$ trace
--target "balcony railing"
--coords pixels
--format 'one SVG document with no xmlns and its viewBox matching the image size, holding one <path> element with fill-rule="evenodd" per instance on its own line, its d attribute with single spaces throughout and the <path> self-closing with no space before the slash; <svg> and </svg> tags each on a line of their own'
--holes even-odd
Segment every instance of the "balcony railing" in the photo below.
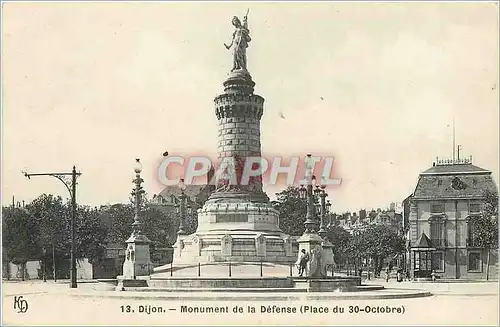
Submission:
<svg viewBox="0 0 500 327">
<path fill-rule="evenodd" d="M 444 165 L 463 164 L 472 164 L 472 156 L 467 157 L 469 158 L 453 159 L 439 159 L 437 156 L 435 163 L 437 165 Z"/>
</svg>

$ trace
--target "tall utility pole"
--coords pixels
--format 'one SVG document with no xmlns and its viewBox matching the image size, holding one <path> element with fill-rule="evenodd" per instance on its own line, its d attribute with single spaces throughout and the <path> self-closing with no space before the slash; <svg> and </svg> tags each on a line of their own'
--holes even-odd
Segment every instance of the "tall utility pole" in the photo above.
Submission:
<svg viewBox="0 0 500 327">
<path fill-rule="evenodd" d="M 70 193 L 72 206 L 71 227 L 71 250 L 70 257 L 71 255 L 70 280 L 71 278 L 70 287 L 73 288 L 77 288 L 76 263 L 76 257 L 75 253 L 76 249 L 75 242 L 76 214 L 77 205 L 76 204 L 76 189 L 77 179 L 81 174 L 80 172 L 76 173 L 76 168 L 74 165 L 71 172 L 47 173 L 38 173 L 30 174 L 23 171 L 23 174 L 29 179 L 33 176 L 51 176 L 56 178 L 62 182 Z M 55 279 L 55 270 L 54 272 L 54 281 Z"/>
</svg>

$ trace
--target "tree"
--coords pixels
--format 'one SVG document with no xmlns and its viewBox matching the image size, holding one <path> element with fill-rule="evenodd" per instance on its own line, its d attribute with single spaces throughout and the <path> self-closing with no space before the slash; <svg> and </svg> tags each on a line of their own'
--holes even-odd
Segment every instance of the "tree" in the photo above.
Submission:
<svg viewBox="0 0 500 327">
<path fill-rule="evenodd" d="M 132 204 L 122 204 L 120 203 L 107 206 L 102 206 L 99 210 L 100 219 L 103 222 L 107 229 L 107 237 L 106 239 L 107 243 L 125 244 L 125 242 L 130 236 L 132 232 L 132 224 L 134 220 L 134 209 Z"/>
<path fill-rule="evenodd" d="M 352 252 L 354 257 L 357 261 L 364 258 L 370 258 L 374 261 L 376 275 L 379 275 L 385 259 L 389 257 L 391 262 L 394 256 L 403 253 L 405 246 L 405 242 L 403 236 L 391 228 L 385 225 L 371 225 L 364 230 L 355 234 L 351 241 L 349 248 Z"/>
<path fill-rule="evenodd" d="M 56 197 L 50 194 L 42 194 L 25 207 L 29 213 L 37 230 L 34 231 L 39 252 L 37 255 L 39 258 L 43 258 L 43 248 L 53 255 L 49 256 L 49 260 L 43 260 L 46 265 L 48 262 L 55 281 L 57 277 L 57 267 L 60 267 L 67 251 L 66 243 L 62 241 L 65 237 L 64 234 L 67 227 L 65 225 L 65 217 L 69 212 L 60 196 Z M 59 272 L 61 275 L 61 268 Z"/>
<path fill-rule="evenodd" d="M 142 223 L 142 232 L 152 241 L 151 246 L 151 252 L 153 253 L 157 247 L 170 246 L 176 241 L 176 235 L 179 222 L 177 215 L 173 212 L 164 212 L 150 205 L 146 205 L 142 210 L 140 214 L 140 219 Z M 132 231 L 132 224 L 134 220 L 135 212 L 135 207 L 131 204 L 114 204 L 110 206 L 104 206 L 99 209 L 100 213 L 101 219 L 107 227 L 108 232 L 106 242 L 124 245 L 126 241 L 131 235 Z"/>
<path fill-rule="evenodd" d="M 97 208 L 93 209 L 87 206 L 80 206 L 77 211 L 76 228 L 76 237 L 75 241 L 76 249 L 76 258 L 87 258 L 92 263 L 104 257 L 105 253 L 105 242 L 108 231 L 104 223 L 100 218 Z"/>
<path fill-rule="evenodd" d="M 52 248 L 52 266 L 53 274 L 55 274 L 56 262 L 63 263 L 64 269 L 59 269 L 59 275 L 66 276 L 70 271 L 62 271 L 68 269 L 67 265 L 71 252 L 71 228 L 72 206 L 70 202 L 64 203 L 61 197 L 55 197 L 52 195 L 43 194 L 30 203 L 26 208 L 31 214 L 36 226 L 37 243 L 39 247 L 40 257 L 42 257 L 42 248 L 48 249 Z M 105 248 L 104 241 L 107 233 L 106 226 L 100 221 L 98 211 L 87 206 L 78 206 L 77 209 L 75 223 L 75 255 L 77 260 L 81 260 L 86 257 L 91 263 L 104 256 Z"/>
<path fill-rule="evenodd" d="M 272 206 L 279 212 L 279 226 L 284 233 L 291 235 L 302 235 L 305 229 L 304 224 L 306 213 L 306 200 L 300 198 L 299 188 L 294 186 L 290 186 L 280 193 L 276 193 L 277 197 L 277 200 L 272 202 Z"/>
<path fill-rule="evenodd" d="M 35 232 L 35 227 L 28 211 L 23 208 L 7 207 L 2 207 L 2 229 L 3 227 L 2 248 L 7 260 L 3 263 L 8 265 L 10 261 L 21 266 L 22 276 L 23 281 L 25 279 L 26 263 L 29 259 L 37 256 L 39 249 L 37 245 L 37 241 Z"/>
<path fill-rule="evenodd" d="M 339 226 L 329 226 L 327 232 L 326 238 L 333 244 L 334 256 L 336 264 L 340 264 L 346 260 L 349 256 L 349 245 L 352 237 L 349 232 L 348 232 L 343 228 Z"/>
<path fill-rule="evenodd" d="M 484 209 L 482 215 L 474 216 L 469 222 L 472 233 L 472 237 L 475 246 L 486 249 L 487 253 L 487 260 L 486 279 L 489 280 L 489 275 L 490 257 L 491 249 L 496 249 L 498 246 L 498 194 L 491 191 L 484 191 Z"/>
<path fill-rule="evenodd" d="M 175 242 L 179 218 L 172 212 L 164 212 L 153 207 L 147 207 L 142 213 L 143 217 L 143 232 L 151 241 L 152 253 L 158 247 L 170 246 Z"/>
<path fill-rule="evenodd" d="M 4 218 L 3 222 L 4 232 L 4 248 L 7 253 L 7 260 L 24 264 L 29 260 L 38 259 L 43 261 L 45 272 L 49 261 L 55 281 L 56 275 L 65 276 L 69 273 L 68 266 L 68 260 L 70 256 L 71 242 L 71 204 L 63 202 L 62 198 L 51 195 L 42 194 L 24 208 L 4 208 Z M 107 231 L 100 219 L 97 211 L 84 206 L 78 206 L 75 227 L 75 253 L 77 261 L 87 257 L 90 262 L 104 256 L 104 242 Z M 46 251 L 53 253 L 46 259 Z"/>
</svg>

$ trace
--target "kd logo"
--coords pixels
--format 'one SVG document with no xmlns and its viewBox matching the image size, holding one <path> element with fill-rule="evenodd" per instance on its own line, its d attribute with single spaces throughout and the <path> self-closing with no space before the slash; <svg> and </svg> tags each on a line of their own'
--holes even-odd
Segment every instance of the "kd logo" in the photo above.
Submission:
<svg viewBox="0 0 500 327">
<path fill-rule="evenodd" d="M 16 309 L 20 310 L 16 313 L 23 313 L 27 312 L 28 308 L 28 303 L 24 298 L 23 300 L 23 296 L 14 296 L 14 304 L 13 306 L 16 311 Z"/>
</svg>

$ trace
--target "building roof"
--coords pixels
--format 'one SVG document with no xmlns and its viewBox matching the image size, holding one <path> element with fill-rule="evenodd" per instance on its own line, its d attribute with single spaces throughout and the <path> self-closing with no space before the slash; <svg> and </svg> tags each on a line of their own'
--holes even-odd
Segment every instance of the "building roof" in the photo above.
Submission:
<svg viewBox="0 0 500 327">
<path fill-rule="evenodd" d="M 422 232 L 422 234 L 420 236 L 413 245 L 412 248 L 413 250 L 419 249 L 426 250 L 424 249 L 432 250 L 431 242 L 430 240 L 424 232 Z"/>
<path fill-rule="evenodd" d="M 433 175 L 437 174 L 438 175 L 449 174 L 453 175 L 464 174 L 491 174 L 491 171 L 481 168 L 471 164 L 446 164 L 444 165 L 435 165 L 432 167 L 421 173 L 421 175 Z"/>
<path fill-rule="evenodd" d="M 425 171 L 420 174 L 418 182 L 413 195 L 413 199 L 417 200 L 428 199 L 441 199 L 482 198 L 484 195 L 484 191 L 489 191 L 496 192 L 497 189 L 491 175 L 491 171 L 469 164 L 450 164 L 448 165 L 436 165 Z"/>
</svg>

